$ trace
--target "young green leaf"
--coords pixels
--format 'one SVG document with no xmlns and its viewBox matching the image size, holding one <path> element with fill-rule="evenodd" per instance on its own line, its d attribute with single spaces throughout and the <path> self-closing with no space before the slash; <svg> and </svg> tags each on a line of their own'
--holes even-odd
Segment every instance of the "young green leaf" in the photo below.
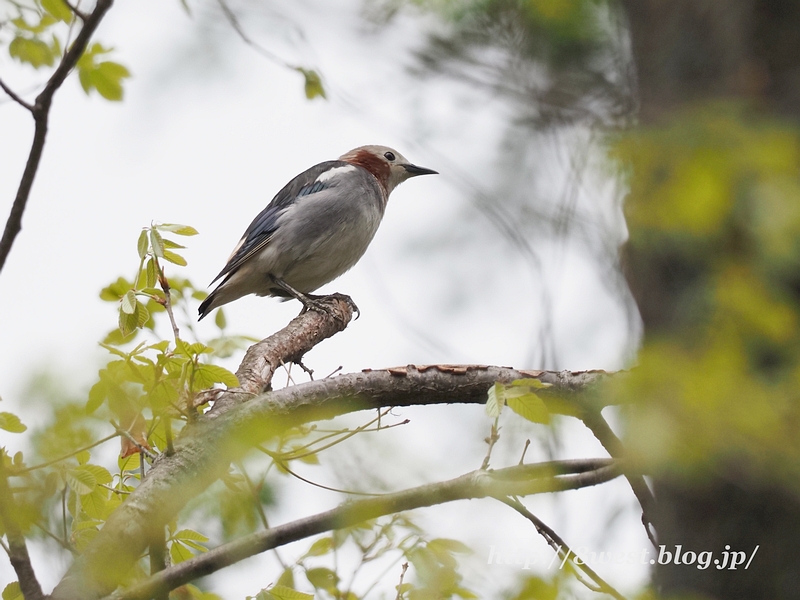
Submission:
<svg viewBox="0 0 800 600">
<path fill-rule="evenodd" d="M 134 290 L 130 290 L 122 297 L 121 304 L 121 311 L 126 314 L 131 315 L 135 313 L 138 302 Z"/>
<path fill-rule="evenodd" d="M 55 18 L 66 23 L 70 23 L 73 18 L 73 14 L 70 8 L 65 4 L 63 0 L 41 0 L 42 8 Z"/>
<path fill-rule="evenodd" d="M 178 235 L 187 236 L 192 236 L 198 234 L 197 230 L 190 226 L 177 224 L 173 224 L 165 223 L 157 226 L 158 230 L 167 231 Z"/>
<path fill-rule="evenodd" d="M 276 600 L 314 600 L 314 595 L 298 591 L 292 588 L 280 585 L 276 585 L 266 590 L 270 597 Z"/>
<path fill-rule="evenodd" d="M 487 414 L 491 417 L 495 418 L 499 416 L 505 403 L 504 389 L 501 383 L 495 383 L 488 391 L 488 396 L 485 408 Z"/>
<path fill-rule="evenodd" d="M 226 319 L 223 310 L 221 308 L 216 311 L 215 320 L 216 325 L 220 330 L 224 330 L 226 326 Z"/>
<path fill-rule="evenodd" d="M 29 64 L 38 69 L 42 66 L 53 66 L 55 58 L 50 47 L 44 42 L 38 39 L 31 39 L 17 36 L 11 41 L 8 48 L 9 54 L 21 62 Z"/>
<path fill-rule="evenodd" d="M 12 413 L 6 412 L 0 412 L 0 429 L 13 433 L 21 433 L 27 430 L 27 427 L 23 424 L 18 416 Z"/>
<path fill-rule="evenodd" d="M 545 424 L 550 423 L 550 414 L 544 402 L 534 392 L 528 392 L 521 395 L 507 398 L 506 402 L 510 409 L 531 422 Z"/>
<path fill-rule="evenodd" d="M 148 247 L 148 238 L 146 230 L 142 230 L 137 241 L 137 251 L 140 259 L 144 259 L 147 253 Z"/>
<path fill-rule="evenodd" d="M 163 240 L 161 236 L 155 228 L 149 230 L 151 245 L 154 255 L 159 258 L 163 258 L 164 254 L 163 255 L 164 247 Z"/>
<path fill-rule="evenodd" d="M 7 584 L 2 593 L 2 600 L 24 600 L 24 597 L 21 591 L 20 584 L 16 581 Z"/>
<path fill-rule="evenodd" d="M 163 256 L 167 261 L 171 262 L 180 266 L 187 266 L 187 261 L 181 256 L 174 252 L 165 249 L 163 252 Z"/>
</svg>

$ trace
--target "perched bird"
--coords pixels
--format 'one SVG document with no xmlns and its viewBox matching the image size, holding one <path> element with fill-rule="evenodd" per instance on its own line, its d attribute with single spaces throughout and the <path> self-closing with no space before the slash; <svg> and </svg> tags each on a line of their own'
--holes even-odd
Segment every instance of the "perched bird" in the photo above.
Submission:
<svg viewBox="0 0 800 600">
<path fill-rule="evenodd" d="M 346 272 L 361 258 L 378 229 L 390 194 L 397 185 L 414 176 L 438 172 L 411 164 L 398 152 L 385 146 L 369 145 L 351 150 L 338 159 L 317 164 L 294 178 L 281 190 L 249 226 L 223 269 L 212 282 L 225 278 L 199 306 L 199 319 L 203 318 L 214 309 L 249 294 L 299 299 L 307 309 L 314 304 L 308 294 Z"/>
</svg>

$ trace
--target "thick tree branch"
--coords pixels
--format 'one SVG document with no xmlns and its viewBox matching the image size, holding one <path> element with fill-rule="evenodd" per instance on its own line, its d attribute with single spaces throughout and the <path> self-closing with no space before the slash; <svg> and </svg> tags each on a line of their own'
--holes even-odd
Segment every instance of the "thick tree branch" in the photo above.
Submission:
<svg viewBox="0 0 800 600">
<path fill-rule="evenodd" d="M 243 455 L 258 443 L 292 427 L 360 410 L 397 406 L 450 403 L 485 403 L 488 389 L 496 382 L 509 382 L 522 378 L 537 378 L 552 385 L 540 394 L 552 411 L 561 414 L 579 414 L 597 402 L 575 393 L 605 376 L 602 372 L 573 373 L 569 372 L 519 371 L 510 368 L 483 366 L 409 366 L 378 371 L 371 370 L 306 383 L 255 397 L 239 388 L 221 393 L 214 409 L 186 427 L 174 445 L 174 454 L 160 456 L 137 489 L 111 516 L 81 557 L 74 563 L 52 594 L 54 599 L 97 598 L 110 593 L 163 527 L 189 500 L 202 492 L 225 472 L 230 462 Z M 285 329 L 259 344 L 265 358 L 255 369 L 257 385 L 267 384 L 276 365 L 297 358 L 314 344 L 344 327 L 352 312 L 344 298 L 329 298 L 330 313 L 307 312 L 299 316 Z M 292 342 L 287 330 L 303 332 Z M 251 384 L 245 375 L 243 387 Z"/>
<path fill-rule="evenodd" d="M 1 86 L 13 98 L 31 111 L 35 123 L 34 136 L 28 158 L 0 243 L 0 270 L 1 272 L 16 237 L 21 230 L 22 218 L 40 162 L 47 134 L 49 113 L 54 94 L 63 83 L 82 55 L 92 35 L 107 12 L 113 4 L 113 0 L 97 0 L 94 10 L 84 19 L 84 23 L 73 44 L 66 53 L 32 106 L 15 97 L 5 85 Z"/>
<path fill-rule="evenodd" d="M 32 566 L 25 541 L 17 520 L 17 508 L 12 492 L 8 483 L 5 465 L 6 456 L 4 451 L 0 451 L 0 518 L 8 543 L 8 556 L 17 576 L 20 587 L 25 600 L 43 600 L 44 596 Z"/>
<path fill-rule="evenodd" d="M 612 459 L 584 459 L 515 466 L 494 471 L 478 470 L 448 481 L 425 485 L 375 498 L 347 502 L 332 510 L 256 533 L 224 545 L 163 571 L 139 584 L 112 596 L 108 600 L 145 600 L 259 553 L 324 532 L 347 527 L 381 516 L 458 500 L 515 495 L 527 495 L 575 489 L 601 484 L 620 475 L 619 465 Z"/>
</svg>

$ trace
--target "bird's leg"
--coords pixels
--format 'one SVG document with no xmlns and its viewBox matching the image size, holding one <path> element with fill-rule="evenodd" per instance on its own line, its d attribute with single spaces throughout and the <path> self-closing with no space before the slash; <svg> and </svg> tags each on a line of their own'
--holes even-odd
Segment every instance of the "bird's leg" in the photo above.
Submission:
<svg viewBox="0 0 800 600">
<path fill-rule="evenodd" d="M 331 314 L 330 309 L 320 300 L 331 297 L 341 299 L 348 303 L 357 315 L 360 316 L 360 311 L 350 297 L 343 294 L 321 295 L 304 294 L 295 289 L 282 279 L 271 275 L 272 281 L 279 287 L 292 297 L 300 301 L 303 305 L 302 313 L 311 310 Z"/>
</svg>

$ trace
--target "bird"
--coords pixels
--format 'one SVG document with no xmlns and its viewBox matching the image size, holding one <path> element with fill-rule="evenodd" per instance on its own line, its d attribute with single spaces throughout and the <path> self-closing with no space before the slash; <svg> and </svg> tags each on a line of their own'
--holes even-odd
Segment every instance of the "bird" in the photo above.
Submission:
<svg viewBox="0 0 800 600">
<path fill-rule="evenodd" d="M 346 272 L 362 257 L 379 227 L 391 192 L 401 183 L 412 177 L 439 172 L 412 164 L 395 149 L 379 145 L 367 145 L 353 149 L 334 160 L 326 161 L 311 167 L 288 182 L 254 219 L 234 249 L 225 266 L 210 284 L 223 279 L 199 306 L 199 321 L 214 309 L 250 294 L 300 300 L 306 309 L 318 307 L 310 293 Z"/>
</svg>

